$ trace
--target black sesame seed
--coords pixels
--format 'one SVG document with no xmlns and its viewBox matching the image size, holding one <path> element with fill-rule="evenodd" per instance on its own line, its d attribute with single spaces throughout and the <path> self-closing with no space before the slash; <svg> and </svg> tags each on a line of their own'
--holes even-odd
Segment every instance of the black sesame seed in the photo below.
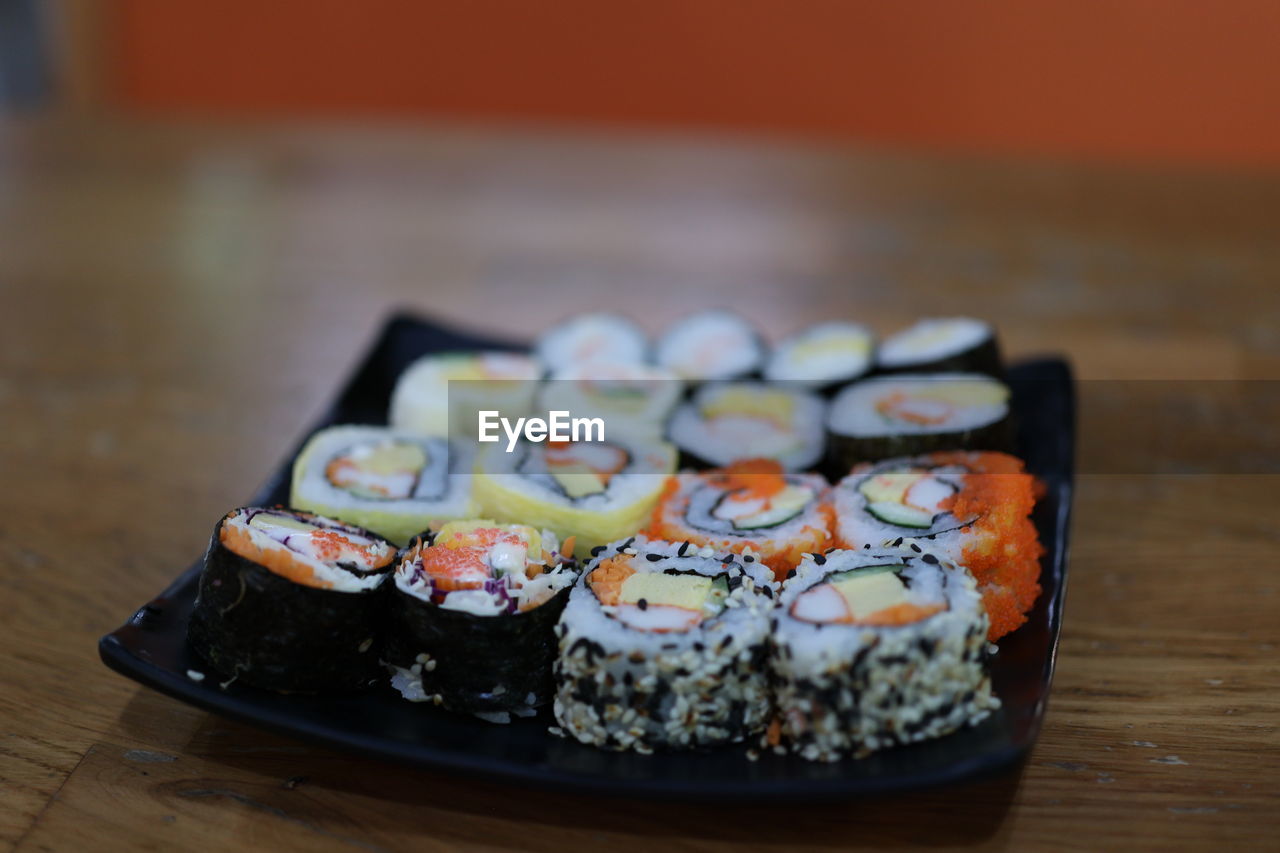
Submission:
<svg viewBox="0 0 1280 853">
<path fill-rule="evenodd" d="M 927 553 L 922 555 L 921 559 L 924 563 L 929 564 L 938 564 L 938 559 L 935 555 Z"/>
<path fill-rule="evenodd" d="M 592 557 L 597 557 L 605 550 L 605 546 L 599 545 L 593 547 L 590 552 Z"/>
<path fill-rule="evenodd" d="M 797 573 L 797 569 L 793 568 L 788 571 L 788 572 L 784 578 L 788 580 L 794 577 Z"/>
<path fill-rule="evenodd" d="M 685 556 L 685 554 L 691 543 L 687 541 L 680 545 L 677 554 L 681 557 Z"/>
<path fill-rule="evenodd" d="M 915 552 L 919 553 L 923 550 L 915 543 L 910 543 L 910 548 Z"/>
<path fill-rule="evenodd" d="M 821 554 L 813 554 L 813 559 L 814 563 L 820 566 L 825 564 L 827 560 L 825 555 Z"/>
<path fill-rule="evenodd" d="M 637 607 L 642 611 L 647 610 L 648 604 L 647 600 L 641 597 L 637 602 Z"/>
<path fill-rule="evenodd" d="M 728 565 L 734 562 L 734 554 L 730 553 L 724 556 L 721 560 L 722 564 Z"/>
<path fill-rule="evenodd" d="M 898 537 L 893 543 L 892 547 L 900 547 L 903 541 L 903 537 Z"/>
<path fill-rule="evenodd" d="M 663 555 L 655 553 L 646 554 L 646 559 L 651 562 L 655 562 L 659 561 L 663 559 Z"/>
<path fill-rule="evenodd" d="M 631 537 L 621 544 L 618 550 L 620 551 L 624 551 L 632 545 L 636 537 Z"/>
<path fill-rule="evenodd" d="M 747 555 L 743 557 L 745 563 L 750 563 L 755 561 L 755 557 L 751 555 Z"/>
<path fill-rule="evenodd" d="M 771 588 L 767 585 L 762 587 L 762 591 L 766 597 L 772 599 L 773 597 L 773 592 Z"/>
</svg>

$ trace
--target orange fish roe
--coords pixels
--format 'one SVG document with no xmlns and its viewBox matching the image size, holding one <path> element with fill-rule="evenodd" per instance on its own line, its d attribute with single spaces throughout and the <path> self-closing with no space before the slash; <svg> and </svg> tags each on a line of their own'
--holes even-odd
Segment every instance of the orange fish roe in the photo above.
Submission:
<svg viewBox="0 0 1280 853">
<path fill-rule="evenodd" d="M 670 477 L 655 507 L 650 524 L 642 533 L 650 539 L 678 542 L 688 541 L 697 545 L 742 555 L 749 548 L 757 559 L 772 571 L 779 583 L 799 564 L 806 553 L 821 553 L 831 545 L 834 526 L 834 509 L 824 501 L 817 506 L 821 521 L 820 526 L 806 525 L 799 531 L 785 539 L 729 537 L 714 536 L 688 526 L 684 521 L 688 498 L 679 498 L 680 482 L 678 477 Z M 727 480 L 729 476 L 737 476 L 758 482 L 771 475 L 772 471 L 762 471 L 763 475 L 743 472 L 732 475 L 716 472 L 707 476 Z M 749 460 L 747 464 L 765 463 L 770 466 L 778 464 L 770 460 Z M 779 475 L 778 479 L 785 488 L 785 479 Z M 735 463 L 727 471 L 743 463 Z"/>
<path fill-rule="evenodd" d="M 954 451 L 934 453 L 922 458 L 931 466 L 961 465 L 973 472 L 962 476 L 963 489 L 939 503 L 939 507 L 959 519 L 976 518 L 974 523 L 963 529 L 967 537 L 957 560 L 969 569 L 977 582 L 990 620 L 988 639 L 993 642 L 1021 626 L 1040 593 L 1039 583 L 1040 559 L 1044 552 L 1033 523 L 1028 517 L 1033 509 L 1040 485 L 1032 475 L 1026 473 L 1020 459 L 1003 453 Z M 840 540 L 840 546 L 857 549 L 869 543 Z"/>
<path fill-rule="evenodd" d="M 332 588 L 332 583 L 315 576 L 312 567 L 296 559 L 293 554 L 284 547 L 274 548 L 264 548 L 254 541 L 249 529 L 223 524 L 219 532 L 219 538 L 222 544 L 237 555 L 263 567 L 275 574 L 300 585 L 323 589 Z"/>
<path fill-rule="evenodd" d="M 601 561 L 591 574 L 589 580 L 592 589 L 601 603 L 607 606 L 617 605 L 620 599 L 623 583 L 636 571 L 631 565 L 631 556 L 622 554 L 618 554 Z"/>
<path fill-rule="evenodd" d="M 767 499 L 783 491 L 786 487 L 785 470 L 780 463 L 771 459 L 755 458 L 735 461 L 726 468 L 710 476 L 710 481 L 724 487 L 729 492 L 743 492 L 742 497 L 746 499 Z"/>
</svg>

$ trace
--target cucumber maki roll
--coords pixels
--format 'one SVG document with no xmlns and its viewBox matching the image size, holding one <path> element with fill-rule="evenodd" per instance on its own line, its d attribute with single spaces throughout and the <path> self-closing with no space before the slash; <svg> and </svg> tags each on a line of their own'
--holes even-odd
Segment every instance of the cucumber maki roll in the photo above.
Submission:
<svg viewBox="0 0 1280 853">
<path fill-rule="evenodd" d="M 593 548 L 639 531 L 648 521 L 668 477 L 675 469 L 676 451 L 662 442 L 612 438 L 606 441 L 552 442 L 540 443 L 521 441 L 508 453 L 502 445 L 491 446 L 481 455 L 475 476 L 475 493 L 481 514 L 504 522 L 525 524 L 549 529 L 561 537 L 575 536 L 577 555 L 584 556 Z"/>
<path fill-rule="evenodd" d="M 697 389 L 691 400 L 678 408 L 668 424 L 667 436 L 681 451 L 683 464 L 692 468 L 723 467 L 740 460 L 758 458 L 775 459 L 786 471 L 808 470 L 822 459 L 825 446 L 823 423 L 825 404 L 817 395 L 801 389 L 756 382 L 709 383 Z"/>
<path fill-rule="evenodd" d="M 871 369 L 873 358 L 874 337 L 869 330 L 858 324 L 840 321 L 834 321 L 816 325 L 804 331 L 785 339 L 776 346 L 764 369 L 763 377 L 770 382 L 791 382 L 801 387 L 824 391 L 829 390 L 859 378 Z"/>
<path fill-rule="evenodd" d="M 384 601 L 379 591 L 393 568 L 396 550 L 391 543 L 359 527 L 309 513 L 279 508 L 250 507 L 233 510 L 217 523 L 205 558 L 196 601 L 188 626 L 188 640 L 197 653 L 232 682 L 282 691 L 322 691 L 370 687 L 378 678 L 379 636 Z"/>
<path fill-rule="evenodd" d="M 399 376 L 393 391 L 388 418 L 390 426 L 402 432 L 439 437 L 474 435 L 477 410 L 492 409 L 513 420 L 528 413 L 544 370 L 532 357 L 507 352 L 433 353 L 414 362 Z"/>
<path fill-rule="evenodd" d="M 1008 386 L 994 378 L 979 374 L 901 374 L 867 379 L 848 386 L 835 397 L 827 414 L 831 467 L 840 474 L 847 473 L 854 464 L 938 450 L 1010 450 L 1013 439 Z"/>
<path fill-rule="evenodd" d="M 461 442 L 452 445 L 444 438 L 414 435 L 376 426 L 334 426 L 319 431 L 310 438 L 293 465 L 291 504 L 302 509 L 340 519 L 363 527 L 401 546 L 434 522 L 475 516 L 471 490 L 471 446 Z"/>
<path fill-rule="evenodd" d="M 766 664 L 769 617 L 776 586 L 767 568 L 739 557 L 684 543 L 658 542 L 635 536 L 599 550 L 572 591 L 557 631 L 559 639 L 554 710 L 560 733 L 601 748 L 649 753 L 655 749 L 682 749 L 742 741 L 763 728 L 768 705 Z"/>
<path fill-rule="evenodd" d="M 734 312 L 715 310 L 687 316 L 670 327 L 655 346 L 655 360 L 658 365 L 669 369 L 690 382 L 742 379 L 757 374 L 765 362 L 766 348 L 762 338 L 751 324 Z"/>
<path fill-rule="evenodd" d="M 779 596 L 770 662 L 777 712 L 765 742 L 810 760 L 833 761 L 848 756 L 862 757 L 881 748 L 939 737 L 982 719 L 998 706 L 983 666 L 988 622 L 972 577 L 962 568 L 927 551 L 836 551 L 807 558 Z"/>
<path fill-rule="evenodd" d="M 941 372 L 971 372 L 1002 376 L 1003 370 L 998 346 L 993 328 L 985 322 L 973 318 L 957 317 L 952 318 L 924 319 L 884 340 L 876 352 L 876 366 L 882 372 L 936 373 Z"/>
<path fill-rule="evenodd" d="M 640 365 L 645 362 L 648 351 L 648 342 L 644 333 L 636 323 L 620 315 L 608 313 L 589 313 L 575 316 L 551 328 L 540 337 L 535 347 L 535 355 L 552 372 L 590 364 L 607 364 Z"/>
<path fill-rule="evenodd" d="M 964 565 L 976 578 L 990 622 L 988 638 L 992 643 L 1023 624 L 1039 593 L 1040 558 L 1044 551 L 1030 517 L 1036 498 L 1036 483 L 1016 457 L 990 452 L 942 452 L 915 457 L 901 458 L 858 467 L 833 489 L 836 542 L 844 548 L 873 549 L 887 545 L 902 546 L 917 542 L 946 555 L 951 560 Z"/>
<path fill-rule="evenodd" d="M 488 520 L 446 522 L 437 533 L 416 537 L 402 555 L 397 569 L 390 607 L 386 659 L 393 672 L 392 685 L 410 701 L 429 701 L 455 712 L 473 714 L 491 722 L 506 723 L 513 717 L 529 716 L 552 699 L 551 665 L 555 655 L 554 629 L 576 575 L 571 540 L 561 544 L 553 533 L 522 525 L 504 525 Z"/>
<path fill-rule="evenodd" d="M 789 474 L 774 460 L 745 460 L 721 469 L 700 473 L 684 472 L 671 480 L 646 533 L 652 539 L 689 542 L 739 554 L 749 554 L 771 569 L 778 581 L 796 567 L 804 553 L 824 551 L 831 537 L 830 507 L 826 503 L 828 484 L 819 474 Z"/>
</svg>

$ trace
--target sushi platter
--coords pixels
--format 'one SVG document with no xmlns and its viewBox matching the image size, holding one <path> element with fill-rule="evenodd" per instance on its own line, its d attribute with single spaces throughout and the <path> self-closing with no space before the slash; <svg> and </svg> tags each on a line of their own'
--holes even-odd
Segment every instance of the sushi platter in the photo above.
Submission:
<svg viewBox="0 0 1280 853">
<path fill-rule="evenodd" d="M 410 315 L 391 317 L 326 414 L 248 502 L 216 520 L 205 554 L 98 646 L 107 666 L 153 689 L 213 712 L 317 743 L 429 769 L 593 793 L 693 799 L 821 799 L 904 790 L 959 780 L 1014 764 L 1026 755 L 1038 734 L 1051 684 L 1066 582 L 1074 439 L 1074 386 L 1066 361 L 1051 357 L 1005 364 L 992 326 L 970 317 L 923 320 L 880 339 L 858 323 L 825 322 L 769 344 L 753 325 L 729 311 L 687 315 L 652 342 L 631 320 L 612 314 L 580 314 L 528 344 L 489 339 Z"/>
</svg>

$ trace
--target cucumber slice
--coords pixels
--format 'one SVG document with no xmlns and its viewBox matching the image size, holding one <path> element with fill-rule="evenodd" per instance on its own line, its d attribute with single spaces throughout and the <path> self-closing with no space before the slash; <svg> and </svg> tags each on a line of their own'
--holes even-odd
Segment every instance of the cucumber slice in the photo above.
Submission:
<svg viewBox="0 0 1280 853">
<path fill-rule="evenodd" d="M 868 504 L 866 508 L 871 515 L 882 522 L 897 526 L 919 529 L 927 529 L 932 526 L 934 514 L 894 502 L 874 502 Z"/>
<path fill-rule="evenodd" d="M 860 567 L 833 574 L 827 578 L 826 582 L 834 584 L 841 581 L 863 576 L 888 572 L 899 572 L 907 567 L 902 564 L 886 564 Z"/>
</svg>

